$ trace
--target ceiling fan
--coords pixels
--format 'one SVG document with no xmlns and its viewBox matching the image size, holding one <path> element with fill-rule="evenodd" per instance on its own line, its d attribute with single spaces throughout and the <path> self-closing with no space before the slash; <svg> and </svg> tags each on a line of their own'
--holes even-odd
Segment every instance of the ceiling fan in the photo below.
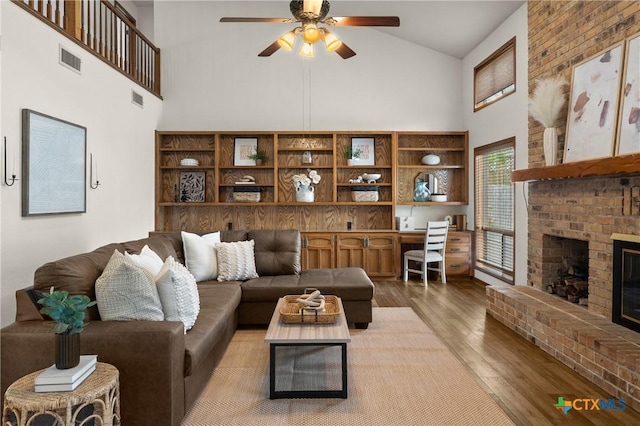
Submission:
<svg viewBox="0 0 640 426">
<path fill-rule="evenodd" d="M 299 23 L 301 25 L 287 32 L 257 55 L 266 58 L 281 48 L 288 50 L 292 50 L 297 35 L 301 34 L 303 45 L 299 52 L 301 56 L 314 57 L 313 46 L 319 40 L 324 40 L 327 51 L 334 51 L 345 60 L 357 54 L 326 28 L 318 25 L 323 24 L 329 26 L 381 26 L 398 27 L 400 23 L 398 16 L 362 16 L 328 17 L 330 6 L 328 0 L 292 0 L 290 4 L 290 11 L 294 18 L 227 17 L 220 18 L 220 22 L 250 23 L 256 22 L 279 23 Z"/>
</svg>

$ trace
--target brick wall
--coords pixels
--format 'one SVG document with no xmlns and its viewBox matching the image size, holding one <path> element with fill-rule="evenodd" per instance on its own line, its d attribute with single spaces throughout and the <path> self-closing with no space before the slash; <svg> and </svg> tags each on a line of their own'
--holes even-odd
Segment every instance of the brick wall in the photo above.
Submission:
<svg viewBox="0 0 640 426">
<path fill-rule="evenodd" d="M 527 285 L 541 289 L 546 286 L 542 278 L 545 274 L 544 256 L 551 248 L 545 247 L 543 234 L 588 241 L 589 251 L 589 311 L 607 318 L 611 316 L 612 233 L 640 234 L 640 216 L 622 208 L 633 202 L 631 196 L 640 185 L 640 177 L 611 177 L 605 178 L 564 179 L 530 182 L 528 186 L 529 220 L 528 264 Z M 640 1 L 528 1 L 529 41 L 529 89 L 535 87 L 535 79 L 562 75 L 570 83 L 572 66 L 618 42 L 640 31 Z M 543 127 L 530 118 L 529 125 L 529 167 L 543 166 L 542 145 Z M 563 150 L 566 120 L 566 113 L 558 122 L 560 157 Z"/>
<path fill-rule="evenodd" d="M 487 287 L 487 312 L 498 320 L 615 397 L 622 398 L 632 407 L 640 410 L 640 334 L 613 323 L 611 318 L 612 265 L 613 247 L 611 233 L 640 234 L 640 176 L 577 178 L 528 182 L 528 245 L 527 286 Z M 640 31 L 640 1 L 592 1 L 586 2 L 528 1 L 529 45 L 529 88 L 535 87 L 535 79 L 563 75 L 569 83 L 573 65 Z M 552 268 L 557 268 L 558 251 L 573 251 L 559 244 L 556 237 L 587 241 L 589 264 L 589 305 L 588 310 L 543 292 Z M 529 120 L 529 167 L 544 166 L 542 143 L 543 126 Z M 566 115 L 558 122 L 560 149 L 563 150 Z M 549 256 L 550 262 L 545 265 L 545 256 Z"/>
</svg>

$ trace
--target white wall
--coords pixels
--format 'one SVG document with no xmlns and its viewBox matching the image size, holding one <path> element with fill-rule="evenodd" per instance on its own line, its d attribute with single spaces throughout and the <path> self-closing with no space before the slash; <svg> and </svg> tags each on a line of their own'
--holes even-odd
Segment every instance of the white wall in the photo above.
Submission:
<svg viewBox="0 0 640 426">
<path fill-rule="evenodd" d="M 358 54 L 345 61 L 336 54 L 324 52 L 321 42 L 316 45 L 317 56 L 307 61 L 295 52 L 281 50 L 268 58 L 257 57 L 258 53 L 295 25 L 219 23 L 221 16 L 272 16 L 268 2 L 187 2 L 164 1 L 155 3 L 155 38 L 162 51 L 163 90 L 164 104 L 161 126 L 164 130 L 393 130 L 460 130 L 462 123 L 459 112 L 462 100 L 460 88 L 461 60 L 401 40 L 370 28 L 334 28 L 334 32 Z M 303 102 L 303 90 L 307 97 Z"/>
<path fill-rule="evenodd" d="M 473 199 L 473 149 L 485 145 L 511 137 L 516 137 L 516 169 L 528 168 L 528 112 L 527 108 L 528 90 L 528 43 L 527 20 L 527 5 L 526 3 L 467 56 L 463 59 L 463 107 L 464 125 L 470 131 L 470 199 Z M 473 68 L 489 56 L 514 36 L 516 37 L 516 92 L 497 102 L 474 113 L 473 108 Z M 523 190 L 523 183 L 517 183 L 515 197 L 515 227 L 516 233 L 515 284 L 526 285 L 527 260 L 527 244 L 528 222 Z M 499 284 L 503 282 L 476 270 L 476 277 L 490 284 Z M 473 213 L 473 204 L 469 204 L 467 213 L 470 230 L 474 226 Z"/>
<path fill-rule="evenodd" d="M 68 214 L 43 217 L 21 217 L 21 180 L 13 187 L 1 187 L 1 295 L 1 325 L 7 325 L 13 321 L 15 313 L 15 290 L 32 285 L 34 269 L 46 262 L 90 250 L 107 243 L 145 237 L 154 226 L 154 132 L 158 123 L 163 102 L 11 2 L 1 1 L 0 5 L 2 34 L 1 103 L 2 137 L 6 135 L 9 147 L 9 173 L 13 172 L 11 152 L 18 152 L 15 171 L 20 177 L 21 109 L 27 108 L 87 127 L 87 150 L 98 164 L 101 186 L 96 190 L 87 189 L 87 212 L 83 214 Z M 57 64 L 59 43 L 82 58 L 82 76 Z M 145 105 L 143 109 L 131 103 L 132 88 L 144 96 Z"/>
</svg>

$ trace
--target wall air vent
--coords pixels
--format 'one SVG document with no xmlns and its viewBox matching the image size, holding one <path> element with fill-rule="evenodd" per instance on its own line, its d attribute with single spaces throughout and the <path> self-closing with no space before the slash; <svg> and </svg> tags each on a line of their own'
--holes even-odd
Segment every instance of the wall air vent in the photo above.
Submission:
<svg viewBox="0 0 640 426">
<path fill-rule="evenodd" d="M 81 74 L 81 59 L 60 45 L 59 50 L 59 63 L 64 66 L 80 74 Z"/>
<path fill-rule="evenodd" d="M 144 99 L 142 95 L 132 90 L 132 103 L 140 107 L 143 107 L 144 103 Z"/>
</svg>

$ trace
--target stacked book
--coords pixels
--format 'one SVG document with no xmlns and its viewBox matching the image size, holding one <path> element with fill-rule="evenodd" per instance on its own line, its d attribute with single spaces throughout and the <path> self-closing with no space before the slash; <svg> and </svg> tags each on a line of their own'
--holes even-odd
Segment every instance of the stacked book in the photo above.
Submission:
<svg viewBox="0 0 640 426">
<path fill-rule="evenodd" d="M 97 355 L 81 355 L 79 364 L 75 367 L 68 369 L 57 369 L 55 364 L 45 370 L 35 378 L 35 392 L 56 392 L 73 391 L 95 370 L 97 361 Z"/>
</svg>

